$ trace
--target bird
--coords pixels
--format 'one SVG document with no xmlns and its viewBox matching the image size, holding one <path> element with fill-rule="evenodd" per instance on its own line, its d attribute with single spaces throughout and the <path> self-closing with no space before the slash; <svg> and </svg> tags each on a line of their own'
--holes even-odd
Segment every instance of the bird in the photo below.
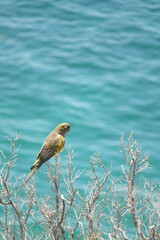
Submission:
<svg viewBox="0 0 160 240">
<path fill-rule="evenodd" d="M 52 157 L 57 157 L 58 155 L 58 153 L 60 153 L 64 147 L 65 143 L 65 137 L 66 133 L 70 131 L 70 124 L 68 123 L 61 123 L 47 136 L 37 156 L 36 160 L 32 166 L 31 167 L 31 171 L 23 182 L 18 189 L 18 191 L 23 187 L 37 170 L 46 162 Z"/>
</svg>

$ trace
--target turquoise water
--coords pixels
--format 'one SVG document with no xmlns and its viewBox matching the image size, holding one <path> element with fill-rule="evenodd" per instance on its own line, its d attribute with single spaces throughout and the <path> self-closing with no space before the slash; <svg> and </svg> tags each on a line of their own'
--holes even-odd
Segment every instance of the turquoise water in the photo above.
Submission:
<svg viewBox="0 0 160 240">
<path fill-rule="evenodd" d="M 89 158 L 96 151 L 100 152 L 102 160 L 108 168 L 111 161 L 113 166 L 113 175 L 117 177 L 120 173 L 120 165 L 124 164 L 123 158 L 120 152 L 120 136 L 123 131 L 127 137 L 132 130 L 144 153 L 150 154 L 151 168 L 145 171 L 144 176 L 154 181 L 159 181 L 159 166 L 160 152 L 159 148 L 160 138 L 160 33 L 160 4 L 158 0 L 150 1 L 135 0 L 126 2 L 121 0 L 110 1 L 104 0 L 81 1 L 75 0 L 70 2 L 61 0 L 57 1 L 42 0 L 38 1 L 4 1 L 0 0 L 0 17 L 0 149 L 3 149 L 6 155 L 9 151 L 8 143 L 4 136 L 15 137 L 16 132 L 21 132 L 19 156 L 15 174 L 20 176 L 28 173 L 45 138 L 54 128 L 57 124 L 68 121 L 71 125 L 71 129 L 66 138 L 66 144 L 71 146 L 75 151 L 74 164 L 78 169 L 89 169 Z M 45 193 L 41 171 L 37 175 L 37 192 Z M 85 180 L 81 178 L 81 185 L 85 184 Z M 61 155 L 62 162 L 65 151 Z M 43 170 L 47 168 L 43 165 Z"/>
</svg>

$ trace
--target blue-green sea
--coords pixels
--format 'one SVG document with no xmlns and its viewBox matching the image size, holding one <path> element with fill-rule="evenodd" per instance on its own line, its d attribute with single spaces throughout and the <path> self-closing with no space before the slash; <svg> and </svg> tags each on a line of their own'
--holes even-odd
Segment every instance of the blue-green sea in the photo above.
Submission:
<svg viewBox="0 0 160 240">
<path fill-rule="evenodd" d="M 109 168 L 112 162 L 112 176 L 120 176 L 121 165 L 125 164 L 121 151 L 120 138 L 123 131 L 127 139 L 131 131 L 135 132 L 134 137 L 139 143 L 143 153 L 149 154 L 149 160 L 151 167 L 144 172 L 143 176 L 155 182 L 160 181 L 160 2 L 156 0 L 131 0 L 127 1 L 117 0 L 86 0 L 60 1 L 48 0 L 30 1 L 24 0 L 4 1 L 0 0 L 0 148 L 7 157 L 10 150 L 8 142 L 4 136 L 14 138 L 17 132 L 21 134 L 19 141 L 18 159 L 15 170 L 15 176 L 23 176 L 29 172 L 31 166 L 35 160 L 45 138 L 59 123 L 66 122 L 71 123 L 71 130 L 66 136 L 66 146 L 70 145 L 74 152 L 73 164 L 78 170 L 89 169 L 89 160 L 91 155 L 98 151 L 104 164 Z M 47 192 L 44 182 L 44 175 L 40 170 L 36 177 L 36 188 L 37 194 L 42 194 Z M 79 181 L 80 189 L 86 184 L 86 178 L 81 177 Z M 63 161 L 66 154 L 66 148 L 61 155 L 62 165 L 66 165 Z M 42 171 L 47 168 L 43 164 Z"/>
</svg>

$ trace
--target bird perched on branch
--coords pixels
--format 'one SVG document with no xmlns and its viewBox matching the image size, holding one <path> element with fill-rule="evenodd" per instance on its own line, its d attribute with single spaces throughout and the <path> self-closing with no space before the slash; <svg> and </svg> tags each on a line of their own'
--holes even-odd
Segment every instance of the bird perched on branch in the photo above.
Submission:
<svg viewBox="0 0 160 240">
<path fill-rule="evenodd" d="M 52 157 L 57 155 L 60 151 L 61 152 L 65 144 L 65 135 L 70 129 L 70 124 L 68 123 L 61 123 L 49 134 L 45 140 L 34 164 L 33 165 L 32 164 L 31 171 L 27 177 L 18 189 L 18 191 L 21 189 L 32 176 L 41 166 L 41 165 L 47 161 Z"/>
</svg>

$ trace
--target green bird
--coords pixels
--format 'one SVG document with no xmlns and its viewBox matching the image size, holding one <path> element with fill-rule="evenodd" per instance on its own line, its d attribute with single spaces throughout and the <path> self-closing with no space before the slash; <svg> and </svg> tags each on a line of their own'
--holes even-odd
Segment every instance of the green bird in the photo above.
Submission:
<svg viewBox="0 0 160 240">
<path fill-rule="evenodd" d="M 70 124 L 68 123 L 61 123 L 47 136 L 34 164 L 33 165 L 32 164 L 31 171 L 27 177 L 23 182 L 18 189 L 18 191 L 23 187 L 32 176 L 41 166 L 43 164 L 47 161 L 52 157 L 56 156 L 59 152 L 61 152 L 64 147 L 65 143 L 65 136 L 68 131 L 69 133 L 70 128 Z"/>
</svg>

